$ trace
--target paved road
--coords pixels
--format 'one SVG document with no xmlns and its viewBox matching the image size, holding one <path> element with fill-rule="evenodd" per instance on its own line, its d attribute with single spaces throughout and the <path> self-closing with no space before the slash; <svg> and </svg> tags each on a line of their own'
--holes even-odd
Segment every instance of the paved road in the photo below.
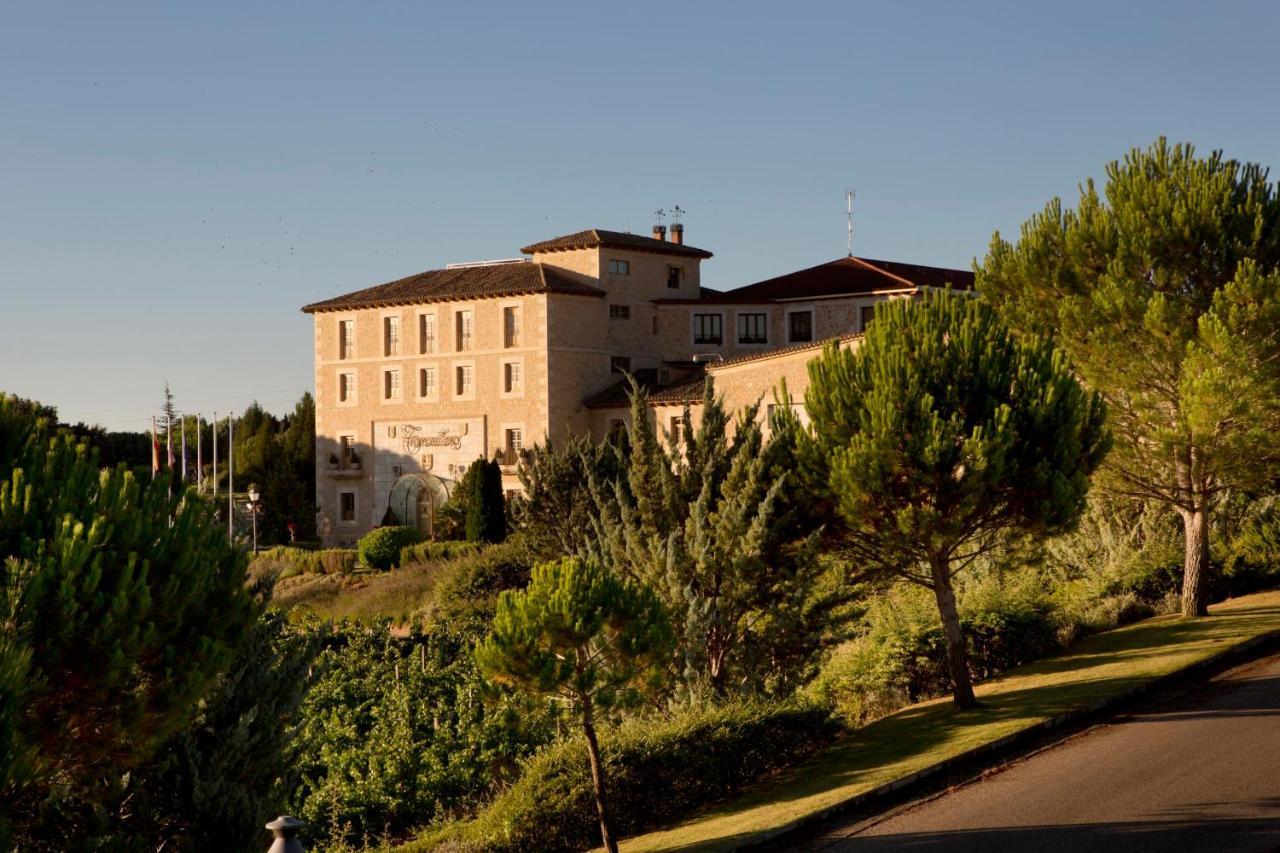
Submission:
<svg viewBox="0 0 1280 853">
<path fill-rule="evenodd" d="M 805 848 L 830 853 L 881 853 L 888 851 L 935 853 L 995 853 L 999 851 L 1133 851 L 1280 851 L 1280 654 L 1227 673 L 1193 691 L 1079 735 L 977 782 L 897 813 L 877 824 L 834 826 Z"/>
</svg>

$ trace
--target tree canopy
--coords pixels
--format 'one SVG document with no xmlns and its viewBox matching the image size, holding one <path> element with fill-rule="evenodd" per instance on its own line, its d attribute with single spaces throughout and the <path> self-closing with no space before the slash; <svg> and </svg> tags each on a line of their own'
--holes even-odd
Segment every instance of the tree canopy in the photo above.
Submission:
<svg viewBox="0 0 1280 853">
<path fill-rule="evenodd" d="M 839 514 L 837 534 L 844 548 L 867 567 L 899 574 L 934 591 L 944 629 L 956 703 L 965 708 L 974 702 L 951 576 L 1004 544 L 1009 533 L 1049 535 L 1071 529 L 1083 509 L 1090 476 L 1108 449 L 1102 400 L 1084 391 L 1067 367 L 1065 357 L 1044 339 L 1017 340 L 999 321 L 989 305 L 972 297 L 946 292 L 882 304 L 861 345 L 851 349 L 831 344 L 808 366 L 811 382 L 804 401 L 812 423 L 806 431 L 792 421 L 806 466 Z"/>
<path fill-rule="evenodd" d="M 1069 210 L 1056 198 L 1024 224 L 1016 244 L 994 235 L 987 258 L 977 269 L 977 288 L 1013 327 L 1025 333 L 1051 334 L 1070 356 L 1073 369 L 1106 398 L 1117 446 L 1106 467 L 1106 484 L 1117 493 L 1171 505 L 1183 518 L 1185 541 L 1182 608 L 1185 616 L 1207 613 L 1210 517 L 1217 500 L 1229 489 L 1255 490 L 1275 481 L 1280 465 L 1280 291 L 1280 198 L 1263 167 L 1225 159 L 1219 151 L 1200 158 L 1189 144 L 1171 146 L 1162 138 L 1147 150 L 1135 150 L 1107 167 L 1103 191 L 1090 179 L 1081 188 L 1077 209 Z"/>
</svg>

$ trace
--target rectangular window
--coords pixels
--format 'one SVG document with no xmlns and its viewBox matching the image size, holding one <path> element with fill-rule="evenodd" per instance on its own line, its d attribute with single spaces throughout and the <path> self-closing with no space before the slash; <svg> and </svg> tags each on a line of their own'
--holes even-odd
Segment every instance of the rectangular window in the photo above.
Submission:
<svg viewBox="0 0 1280 853">
<path fill-rule="evenodd" d="M 630 319 L 630 306 L 613 304 L 609 306 L 609 318 L 612 320 L 625 320 Z"/>
<path fill-rule="evenodd" d="M 473 341 L 473 313 L 469 310 L 455 312 L 455 323 L 456 351 L 468 351 L 472 349 Z"/>
<path fill-rule="evenodd" d="M 504 328 L 504 346 L 508 348 L 520 346 L 521 328 L 520 319 L 520 309 L 516 306 L 503 308 Z"/>
<path fill-rule="evenodd" d="M 355 492 L 346 491 L 339 494 L 340 502 L 340 520 L 344 522 L 355 522 Z"/>
<path fill-rule="evenodd" d="M 339 339 L 339 359 L 349 359 L 354 357 L 355 346 L 355 325 L 353 319 L 340 320 L 338 327 Z"/>
<path fill-rule="evenodd" d="M 620 356 L 610 356 L 610 371 L 613 373 L 629 373 L 631 369 L 631 361 L 630 357 Z"/>
<path fill-rule="evenodd" d="M 351 463 L 355 454 L 355 435 L 344 435 L 340 437 L 340 463 L 343 468 L 348 467 Z"/>
<path fill-rule="evenodd" d="M 738 343 L 743 344 L 762 344 L 767 343 L 766 318 L 766 313 L 743 313 L 737 315 L 738 335 Z"/>
<path fill-rule="evenodd" d="M 401 386 L 401 374 L 399 369 L 384 371 L 384 399 L 391 400 L 399 398 Z"/>
<path fill-rule="evenodd" d="M 505 436 L 503 452 L 503 463 L 509 465 L 513 465 L 518 462 L 520 454 L 523 449 L 523 428 L 509 428 L 505 430 Z"/>
<path fill-rule="evenodd" d="M 723 318 L 721 314 L 693 314 L 694 328 L 694 344 L 721 344 L 723 340 Z"/>
<path fill-rule="evenodd" d="M 469 365 L 458 365 L 455 369 L 455 395 L 459 397 L 467 396 L 471 394 L 473 389 L 473 366 Z"/>
<path fill-rule="evenodd" d="M 667 273 L 667 284 L 668 288 L 676 289 L 680 287 L 683 281 L 683 268 L 679 266 L 668 266 Z"/>
<path fill-rule="evenodd" d="M 788 315 L 788 341 L 793 343 L 798 342 L 808 342 L 813 340 L 813 311 L 797 311 Z"/>
<path fill-rule="evenodd" d="M 383 317 L 384 343 L 384 356 L 398 355 L 400 351 L 400 318 L 396 317 Z"/>
<path fill-rule="evenodd" d="M 670 420 L 669 435 L 669 439 L 672 445 L 677 445 L 680 440 L 680 436 L 681 426 L 683 418 L 680 416 L 672 416 Z"/>
<path fill-rule="evenodd" d="M 424 354 L 436 352 L 436 317 L 434 313 L 419 315 L 419 322 L 420 353 Z"/>
<path fill-rule="evenodd" d="M 419 396 L 424 398 L 436 396 L 436 369 L 431 367 L 419 369 Z"/>
<path fill-rule="evenodd" d="M 512 394 L 522 392 L 521 364 L 518 362 L 506 362 L 503 367 L 503 389 L 505 393 Z"/>
<path fill-rule="evenodd" d="M 339 402 L 348 402 L 354 399 L 355 385 L 355 373 L 341 373 L 338 378 L 338 396 Z"/>
<path fill-rule="evenodd" d="M 861 330 L 865 332 L 874 319 L 875 305 L 861 307 L 860 312 L 860 318 Z"/>
<path fill-rule="evenodd" d="M 609 424 L 609 433 L 610 437 L 619 437 L 626 434 L 626 423 L 624 419 L 616 418 L 611 418 Z"/>
<path fill-rule="evenodd" d="M 629 261 L 623 260 L 611 259 L 608 263 L 608 273 L 616 275 L 629 275 L 630 270 Z"/>
<path fill-rule="evenodd" d="M 657 335 L 659 331 L 659 321 L 656 315 L 652 319 L 652 334 Z"/>
</svg>

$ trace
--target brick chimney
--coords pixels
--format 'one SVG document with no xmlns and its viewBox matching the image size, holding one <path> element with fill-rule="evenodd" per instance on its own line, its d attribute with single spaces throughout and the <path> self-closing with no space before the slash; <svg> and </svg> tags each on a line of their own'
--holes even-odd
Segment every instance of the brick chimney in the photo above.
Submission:
<svg viewBox="0 0 1280 853">
<path fill-rule="evenodd" d="M 653 226 L 652 236 L 654 240 L 665 241 L 666 239 L 666 226 L 659 224 Z"/>
<path fill-rule="evenodd" d="M 672 223 L 671 230 L 671 242 L 678 245 L 683 245 L 683 240 L 684 228 L 683 223 Z"/>
</svg>

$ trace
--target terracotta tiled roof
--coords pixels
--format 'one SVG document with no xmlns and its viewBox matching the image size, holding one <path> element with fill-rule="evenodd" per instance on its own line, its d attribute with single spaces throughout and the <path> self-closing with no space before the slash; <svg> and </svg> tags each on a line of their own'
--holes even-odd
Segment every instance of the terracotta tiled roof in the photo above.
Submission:
<svg viewBox="0 0 1280 853">
<path fill-rule="evenodd" d="M 740 355 L 714 362 L 710 362 L 707 366 L 713 373 L 725 367 L 743 363 L 764 360 L 776 357 L 789 355 L 800 351 L 821 349 L 829 343 L 851 341 L 862 336 L 858 333 L 829 337 L 821 340 L 794 344 L 772 349 Z"/>
<path fill-rule="evenodd" d="M 943 287 L 949 284 L 958 289 L 967 290 L 973 288 L 974 274 L 968 271 L 848 257 L 762 281 L 716 295 L 705 296 L 699 301 L 711 303 L 762 303 L 782 300 L 815 299 L 846 295 L 858 295 L 889 290 L 906 290 L 923 287 Z"/>
<path fill-rule="evenodd" d="M 575 281 L 556 269 L 535 263 L 526 262 L 470 266 L 451 269 L 433 270 L 304 306 L 301 311 L 311 313 L 326 311 L 537 293 L 562 293 L 601 297 L 606 294 L 601 289 Z"/>
<path fill-rule="evenodd" d="M 696 403 L 702 401 L 705 378 L 705 372 L 700 368 L 664 386 L 657 386 L 657 371 L 652 369 L 639 369 L 633 375 L 635 382 L 648 391 L 650 405 L 668 405 L 686 403 Z M 630 406 L 631 383 L 624 377 L 614 384 L 584 400 L 586 408 L 626 408 Z"/>
<path fill-rule="evenodd" d="M 572 234 L 558 237 L 533 244 L 520 249 L 525 254 L 603 247 L 652 252 L 667 255 L 693 257 L 706 259 L 712 257 L 712 252 L 690 246 L 630 233 L 596 229 L 589 229 Z"/>
</svg>

